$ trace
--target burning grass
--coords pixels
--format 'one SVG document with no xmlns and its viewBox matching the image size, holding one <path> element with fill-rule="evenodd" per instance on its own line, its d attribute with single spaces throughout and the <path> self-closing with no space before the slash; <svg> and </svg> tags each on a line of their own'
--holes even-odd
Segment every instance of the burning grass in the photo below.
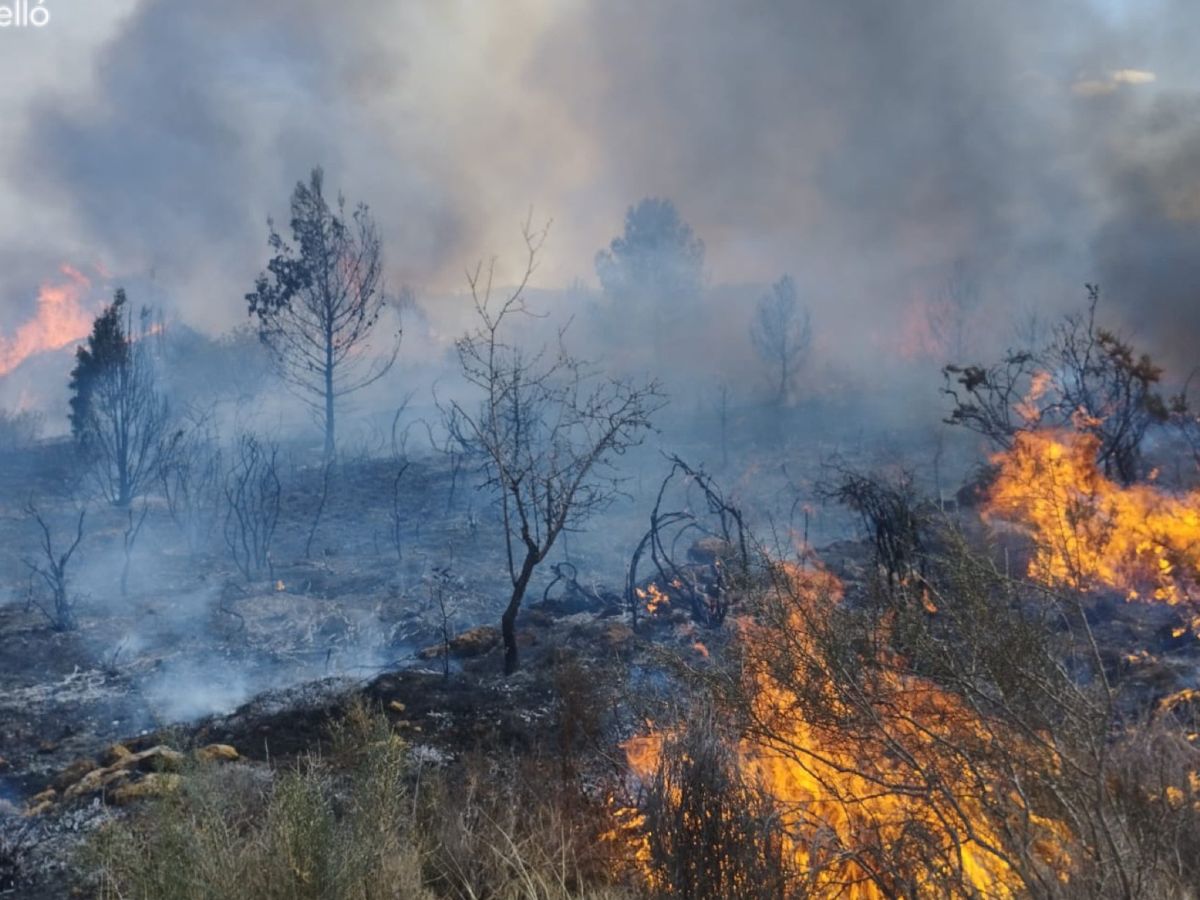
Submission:
<svg viewBox="0 0 1200 900">
<path fill-rule="evenodd" d="M 777 840 L 789 896 L 869 898 L 970 889 L 986 896 L 1010 896 L 1016 883 L 1001 840 L 982 809 L 980 794 L 989 790 L 980 773 L 956 750 L 955 734 L 982 729 L 977 719 L 957 698 L 925 680 L 898 674 L 892 665 L 853 683 L 854 696 L 846 696 L 835 681 L 811 678 L 804 670 L 824 655 L 825 628 L 842 600 L 842 585 L 827 571 L 788 565 L 775 568 L 777 596 L 788 598 L 787 608 L 771 609 L 763 620 L 741 622 L 742 687 L 749 702 L 749 731 L 727 753 L 744 782 L 737 788 L 775 812 L 760 819 L 777 821 L 774 837 L 766 838 L 759 857 Z M 695 750 L 696 737 L 659 732 L 630 741 L 626 747 L 631 768 L 662 796 L 685 804 L 686 779 L 670 770 L 681 752 L 695 765 L 715 765 Z M 737 896 L 756 896 L 755 889 L 743 884 Z M 745 815 L 755 806 L 748 801 L 738 805 Z"/>
<path fill-rule="evenodd" d="M 1122 724 L 1099 660 L 1078 655 L 1068 639 L 1047 632 L 1046 623 L 1061 611 L 1040 617 L 1026 607 L 1044 594 L 1019 592 L 961 542 L 943 536 L 943 557 L 929 560 L 930 575 L 889 586 L 881 576 L 874 595 L 847 601 L 841 581 L 816 565 L 771 564 L 754 616 L 739 621 L 733 668 L 703 681 L 724 716 L 689 715 L 685 726 L 652 730 L 626 744 L 627 760 L 644 787 L 641 857 L 650 888 L 665 895 L 708 897 L 979 897 L 1174 896 L 1195 876 L 1192 850 L 1200 836 L 1200 807 L 1194 792 L 1200 760 L 1171 717 Z M 712 875 L 713 847 L 727 843 L 728 860 Z M 681 878 L 698 889 L 673 894 Z"/>
<path fill-rule="evenodd" d="M 1034 550 L 1027 574 L 1041 583 L 1083 590 L 1105 587 L 1123 592 L 1128 599 L 1165 602 L 1172 605 L 1193 603 L 1200 587 L 1200 493 L 1173 493 L 1150 483 L 1123 486 L 1104 476 L 1097 464 L 1098 439 L 1091 434 L 1059 430 L 1018 432 L 1012 449 L 993 457 L 1000 470 L 990 492 L 987 517 L 1017 524 L 1031 534 Z"/>
</svg>

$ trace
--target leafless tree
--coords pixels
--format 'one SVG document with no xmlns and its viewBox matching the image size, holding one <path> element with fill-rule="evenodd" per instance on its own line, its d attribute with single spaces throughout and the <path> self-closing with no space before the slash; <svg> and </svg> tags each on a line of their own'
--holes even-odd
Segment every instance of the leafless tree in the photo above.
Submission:
<svg viewBox="0 0 1200 900">
<path fill-rule="evenodd" d="M 226 500 L 224 538 L 232 559 L 247 581 L 265 569 L 273 577 L 271 547 L 281 508 L 281 486 L 278 474 L 278 448 L 273 444 L 265 444 L 253 435 L 243 433 L 234 448 L 232 464 L 225 477 L 224 492 Z"/>
<path fill-rule="evenodd" d="M 729 440 L 731 409 L 731 400 L 732 388 L 727 380 L 723 380 L 716 386 L 716 408 L 720 441 L 722 468 L 727 469 L 729 465 Z"/>
<path fill-rule="evenodd" d="M 794 280 L 785 274 L 759 301 L 751 330 L 751 338 L 759 355 L 771 370 L 774 387 L 775 402 L 781 406 L 789 402 L 795 387 L 795 381 L 811 349 L 812 333 L 810 311 L 800 305 Z"/>
<path fill-rule="evenodd" d="M 321 475 L 321 486 L 318 501 L 305 543 L 305 559 L 311 558 L 311 549 L 328 501 L 335 462 L 335 457 L 328 457 L 323 464 Z"/>
<path fill-rule="evenodd" d="M 926 309 L 926 326 L 937 351 L 942 354 L 942 359 L 963 359 L 970 349 L 969 342 L 972 323 L 981 301 L 978 280 L 965 260 L 959 260 L 952 267 Z"/>
<path fill-rule="evenodd" d="M 451 570 L 447 567 L 434 567 L 428 581 L 430 597 L 437 610 L 442 641 L 443 678 L 448 679 L 450 675 L 451 643 L 453 637 L 452 620 L 455 605 L 450 592 L 456 580 Z"/>
<path fill-rule="evenodd" d="M 128 582 L 136 543 L 149 512 L 149 507 L 148 503 L 143 503 L 140 513 L 135 517 L 132 507 L 127 510 L 127 525 L 122 535 L 124 559 L 120 579 L 120 588 L 122 596 L 128 595 Z"/>
<path fill-rule="evenodd" d="M 549 227 L 535 231 L 527 219 L 523 231 L 528 257 L 518 286 L 500 296 L 493 291 L 494 262 L 485 269 L 482 262 L 467 276 L 479 325 L 456 343 L 459 363 L 464 379 L 481 395 L 479 405 L 472 409 L 453 401 L 444 411 L 448 429 L 482 457 L 487 481 L 497 495 L 505 533 L 506 558 L 512 589 L 502 620 L 506 674 L 518 668 L 515 622 L 532 575 L 566 529 L 575 527 L 614 500 L 620 488 L 614 467 L 615 459 L 642 440 L 663 400 L 658 385 L 608 379 L 566 350 L 561 331 L 557 346 L 530 353 L 507 341 L 506 329 L 514 318 L 530 315 L 523 296 Z"/>
<path fill-rule="evenodd" d="M 291 228 L 294 244 L 289 244 L 270 223 L 269 244 L 275 255 L 247 298 L 251 315 L 257 315 L 261 339 L 270 350 L 281 377 L 313 411 L 323 427 L 326 458 L 333 455 L 336 442 L 335 417 L 338 400 L 377 381 L 390 370 L 399 352 L 400 336 L 398 332 L 381 355 L 370 356 L 370 340 L 387 301 L 384 288 L 382 246 L 378 229 L 366 205 L 360 205 L 347 215 L 345 199 L 339 195 L 332 207 L 324 195 L 324 174 L 319 167 L 312 172 L 308 183 L 298 183 L 291 198 Z"/>
<path fill-rule="evenodd" d="M 67 572 L 69 564 L 83 538 L 86 509 L 80 509 L 76 523 L 74 538 L 64 551 L 56 552 L 54 539 L 48 523 L 32 501 L 25 508 L 26 515 L 36 522 L 40 535 L 40 559 L 26 557 L 24 561 L 33 578 L 40 579 L 50 595 L 49 603 L 42 602 L 31 586 L 30 602 L 40 610 L 56 632 L 73 630 L 76 624 L 74 613 L 76 598 L 69 594 Z"/>
<path fill-rule="evenodd" d="M 36 445 L 41 436 L 44 424 L 44 414 L 31 410 L 21 410 L 13 411 L 0 409 L 0 453 L 9 453 L 27 449 Z"/>
<path fill-rule="evenodd" d="M 211 411 L 191 411 L 184 416 L 182 424 L 166 438 L 159 471 L 160 485 L 170 516 L 182 533 L 190 551 L 195 552 L 205 544 L 215 523 L 222 493 L 222 454 L 212 422 Z"/>
</svg>

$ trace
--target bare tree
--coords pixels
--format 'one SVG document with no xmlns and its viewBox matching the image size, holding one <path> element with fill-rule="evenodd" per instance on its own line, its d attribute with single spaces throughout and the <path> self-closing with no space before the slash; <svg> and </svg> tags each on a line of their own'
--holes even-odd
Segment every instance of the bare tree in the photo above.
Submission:
<svg viewBox="0 0 1200 900">
<path fill-rule="evenodd" d="M 141 511 L 135 519 L 132 507 L 127 510 L 127 524 L 122 536 L 124 557 L 120 580 L 120 588 L 122 596 L 128 595 L 128 582 L 136 543 L 149 512 L 149 507 L 148 503 L 143 503 Z"/>
<path fill-rule="evenodd" d="M 70 631 L 76 626 L 74 613 L 75 599 L 68 591 L 67 571 L 70 561 L 83 539 L 86 509 L 79 510 L 74 539 L 64 551 L 56 552 L 50 526 L 32 501 L 25 508 L 26 514 L 35 521 L 40 532 L 40 544 L 41 558 L 37 560 L 27 557 L 24 561 L 32 576 L 40 579 L 51 595 L 48 604 L 43 603 L 31 587 L 30 602 L 40 610 L 56 631 Z"/>
<path fill-rule="evenodd" d="M 281 486 L 278 474 L 278 448 L 272 444 L 264 444 L 251 434 L 242 434 L 235 448 L 231 467 L 225 478 L 224 491 L 227 503 L 224 530 L 224 538 L 232 559 L 247 581 L 265 568 L 273 578 L 271 547 L 281 507 Z"/>
<path fill-rule="evenodd" d="M 185 415 L 183 424 L 166 439 L 158 472 L 163 496 L 172 519 L 183 534 L 189 549 L 194 553 L 205 544 L 215 523 L 222 493 L 222 454 L 211 418 L 211 411 L 192 411 Z"/>
<path fill-rule="evenodd" d="M 366 206 L 360 204 L 347 216 L 345 199 L 339 195 L 334 206 L 325 199 L 323 171 L 315 168 L 308 183 L 298 183 L 291 198 L 291 228 L 294 245 L 287 243 L 270 222 L 269 244 L 275 255 L 247 298 L 251 315 L 258 315 L 260 338 L 270 350 L 281 377 L 312 410 L 323 426 L 326 458 L 333 455 L 336 441 L 335 417 L 338 400 L 375 382 L 390 370 L 397 356 L 401 337 L 398 332 L 383 355 L 370 356 L 370 338 L 387 303 L 383 280 L 382 244 L 377 227 Z"/>
<path fill-rule="evenodd" d="M 328 500 L 335 461 L 335 457 L 328 457 L 322 466 L 321 487 L 318 501 L 306 540 L 304 554 L 306 559 L 311 558 L 311 547 L 325 510 Z"/>
<path fill-rule="evenodd" d="M 786 404 L 794 391 L 796 378 L 810 351 L 812 337 L 810 311 L 800 306 L 794 280 L 786 274 L 759 301 L 751 330 L 751 338 L 759 355 L 771 370 L 776 403 L 781 406 Z"/>
<path fill-rule="evenodd" d="M 516 287 L 499 298 L 493 291 L 494 260 L 485 270 L 481 263 L 467 276 L 479 325 L 456 343 L 459 362 L 464 379 L 483 396 L 475 410 L 453 401 L 444 411 L 448 428 L 481 455 L 487 480 L 497 496 L 505 532 L 506 560 L 513 589 L 502 618 L 506 673 L 511 674 L 519 664 L 514 623 L 535 568 L 544 560 L 564 530 L 576 526 L 615 499 L 620 486 L 613 467 L 616 458 L 642 440 L 663 400 L 656 382 L 639 385 L 603 377 L 588 364 L 566 352 L 561 331 L 557 347 L 529 353 L 506 341 L 505 328 L 513 318 L 530 314 L 523 297 L 549 226 L 534 232 L 528 219 L 522 231 L 528 253 L 524 273 Z"/>
<path fill-rule="evenodd" d="M 933 298 L 926 308 L 926 323 L 929 335 L 936 350 L 943 354 L 942 359 L 963 359 L 968 352 L 972 321 L 981 303 L 981 294 L 977 280 L 966 261 L 958 260 L 953 266 Z"/>
<path fill-rule="evenodd" d="M 144 489 L 157 476 L 169 420 L 167 402 L 158 389 L 150 338 L 153 334 L 149 310 L 143 307 L 136 333 L 124 290 L 117 290 L 113 303 L 98 316 L 87 346 L 77 350 L 77 364 L 72 374 L 72 424 L 80 445 L 92 463 L 92 472 L 104 496 L 117 506 L 125 509 Z"/>
</svg>

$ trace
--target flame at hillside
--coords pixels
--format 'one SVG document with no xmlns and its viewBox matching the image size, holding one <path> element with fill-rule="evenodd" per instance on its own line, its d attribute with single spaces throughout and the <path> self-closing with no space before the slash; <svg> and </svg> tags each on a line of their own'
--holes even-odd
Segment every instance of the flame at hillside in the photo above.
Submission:
<svg viewBox="0 0 1200 900">
<path fill-rule="evenodd" d="M 39 353 L 63 348 L 87 336 L 92 326 L 93 315 L 85 306 L 85 299 L 91 287 L 90 280 L 70 265 L 63 265 L 61 269 L 64 280 L 44 283 L 39 290 L 36 316 L 18 327 L 12 337 L 0 337 L 0 376 L 8 374 L 30 357 Z"/>
<path fill-rule="evenodd" d="M 1103 476 L 1096 463 L 1097 439 L 1090 434 L 1056 430 L 1020 432 L 1012 449 L 993 458 L 1001 469 L 990 493 L 986 515 L 1024 526 L 1033 538 L 1034 553 L 1028 575 L 1041 583 L 1082 589 L 1105 587 L 1123 591 L 1129 600 L 1145 599 L 1177 604 L 1195 599 L 1200 579 L 1200 493 L 1175 494 L 1148 483 L 1124 487 Z"/>
<path fill-rule="evenodd" d="M 803 896 L 857 898 L 919 895 L 1008 897 L 1017 894 L 1020 881 L 1008 862 L 992 805 L 1033 823 L 1033 854 L 1065 879 L 1069 862 L 1055 846 L 1067 835 L 1061 826 L 1037 818 L 1014 797 L 998 797 L 1000 780 L 968 750 L 1010 738 L 995 732 L 954 695 L 913 674 L 889 650 L 878 648 L 880 667 L 845 680 L 825 676 L 830 660 L 819 646 L 842 598 L 842 586 L 834 576 L 818 569 L 779 566 L 779 592 L 786 595 L 778 615 L 768 611 L 761 621 L 741 623 L 739 638 L 751 726 L 736 747 L 737 766 L 746 782 L 760 785 L 782 818 L 783 857 L 804 886 Z M 628 763 L 644 785 L 662 777 L 664 755 L 677 734 L 653 730 L 626 743 Z M 666 792 L 680 798 L 689 788 L 667 783 Z"/>
</svg>

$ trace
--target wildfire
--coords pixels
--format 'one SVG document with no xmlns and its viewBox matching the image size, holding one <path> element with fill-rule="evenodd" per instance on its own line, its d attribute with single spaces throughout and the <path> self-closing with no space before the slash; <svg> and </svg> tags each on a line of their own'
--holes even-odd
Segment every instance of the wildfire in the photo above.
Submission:
<svg viewBox="0 0 1200 900">
<path fill-rule="evenodd" d="M 8 374 L 33 354 L 65 347 L 85 337 L 91 329 L 93 315 L 85 308 L 84 301 L 91 287 L 91 281 L 76 269 L 64 264 L 61 268 L 63 280 L 44 283 L 39 290 L 37 315 L 20 326 L 11 338 L 0 337 L 0 376 Z"/>
<path fill-rule="evenodd" d="M 1129 600 L 1150 599 L 1175 605 L 1194 599 L 1200 580 L 1200 493 L 1175 494 L 1150 483 L 1124 487 L 1103 476 L 1096 464 L 1097 439 L 1090 434 L 1056 430 L 1020 432 L 1012 449 L 993 458 L 1001 470 L 992 488 L 985 515 L 1019 524 L 1030 532 L 1035 548 L 1027 573 L 1038 582 L 1081 589 L 1105 587 L 1123 591 Z"/>
<path fill-rule="evenodd" d="M 1002 853 L 1002 841 L 990 824 L 984 806 L 991 790 L 953 748 L 964 733 L 970 741 L 988 742 L 987 729 L 956 697 L 892 664 L 881 667 L 883 701 L 870 708 L 876 724 L 850 735 L 837 724 L 863 715 L 827 685 L 817 689 L 829 693 L 819 701 L 832 713 L 809 722 L 796 711 L 805 705 L 778 664 L 780 640 L 795 643 L 786 652 L 799 661 L 811 655 L 815 639 L 810 623 L 826 619 L 841 601 L 842 585 L 831 573 L 810 566 L 784 568 L 788 593 L 796 600 L 783 628 L 748 622 L 739 623 L 755 729 L 738 744 L 739 767 L 766 790 L 785 818 L 786 852 L 809 885 L 808 897 L 879 898 L 904 893 L 904 883 L 891 873 L 903 868 L 924 894 L 940 892 L 949 879 L 984 897 L 1014 896 L 1017 881 Z M 651 728 L 649 733 L 632 738 L 624 747 L 631 770 L 646 784 L 654 776 L 671 733 Z M 1044 861 L 1064 872 L 1068 865 L 1054 849 L 1059 835 L 1054 823 L 1040 822 L 1038 848 Z"/>
<path fill-rule="evenodd" d="M 646 589 L 635 588 L 636 597 L 645 602 L 646 612 L 650 615 L 654 615 L 660 610 L 670 606 L 670 597 L 658 587 L 656 583 L 651 582 Z"/>
</svg>

